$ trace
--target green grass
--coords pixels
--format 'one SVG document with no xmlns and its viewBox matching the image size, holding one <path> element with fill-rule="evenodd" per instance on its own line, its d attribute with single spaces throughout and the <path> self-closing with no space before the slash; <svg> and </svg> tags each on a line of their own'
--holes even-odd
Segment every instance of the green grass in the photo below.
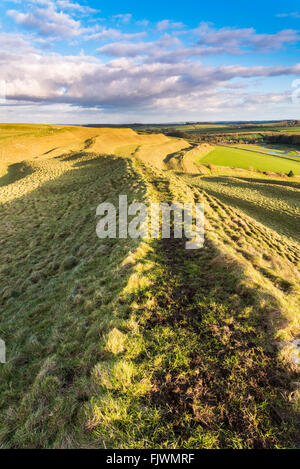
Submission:
<svg viewBox="0 0 300 469">
<path fill-rule="evenodd" d="M 0 366 L 0 448 L 272 448 L 299 447 L 299 395 L 297 389 L 297 370 L 290 365 L 289 342 L 299 334 L 300 258 L 297 232 L 299 187 L 291 179 L 273 180 L 264 175 L 262 181 L 194 175 L 160 170 L 136 158 L 132 144 L 124 149 L 123 156 L 88 153 L 90 141 L 82 136 L 82 150 L 63 153 L 53 157 L 48 153 L 30 162 L 30 172 L 25 162 L 13 167 L 1 180 L 0 231 L 0 335 L 7 345 L 7 363 Z M 98 239 L 96 235 L 96 206 L 103 201 L 118 204 L 118 194 L 127 194 L 129 201 L 159 202 L 186 201 L 204 202 L 206 214 L 206 241 L 203 249 L 187 252 L 183 240 Z"/>
<path fill-rule="evenodd" d="M 300 126 L 296 126 L 294 127 L 279 127 L 275 129 L 278 130 L 281 132 L 288 133 L 300 133 Z"/>
<path fill-rule="evenodd" d="M 51 135 L 55 132 L 63 132 L 69 129 L 66 127 L 45 125 L 23 124 L 0 124 L 0 140 L 10 138 L 14 138 L 24 136 L 42 136 Z"/>
<path fill-rule="evenodd" d="M 1 206 L 1 221 L 6 228 L 1 237 L 1 310 L 0 335 L 7 342 L 8 354 L 8 363 L 0 368 L 0 406 L 2 410 L 0 440 L 2 445 L 12 447 L 43 447 L 76 445 L 76 435 L 80 426 L 80 418 L 76 415 L 89 395 L 89 375 L 93 367 L 103 354 L 101 347 L 101 336 L 113 325 L 115 313 L 109 305 L 126 279 L 117 275 L 120 262 L 136 244 L 133 240 L 128 247 L 126 241 L 101 243 L 95 232 L 95 207 L 106 198 L 117 203 L 119 190 L 128 194 L 129 200 L 144 188 L 134 189 L 130 187 L 138 181 L 130 169 L 126 170 L 126 162 L 116 159 L 84 160 L 79 156 L 78 160 L 73 159 L 74 168 L 26 195 Z M 54 166 L 62 163 L 53 160 Z"/>
<path fill-rule="evenodd" d="M 280 184 L 280 181 L 273 181 L 269 179 L 262 179 L 246 177 L 214 176 L 199 177 L 199 186 L 229 205 L 240 209 L 260 222 L 281 234 L 300 242 L 300 184 L 290 182 L 289 185 Z"/>
<path fill-rule="evenodd" d="M 287 157 L 281 157 L 264 154 L 253 151 L 239 149 L 228 147 L 219 146 L 201 159 L 202 164 L 210 163 L 216 165 L 235 167 L 247 169 L 252 166 L 256 170 L 277 172 L 284 173 L 288 173 L 291 169 L 295 174 L 300 175 L 300 162 L 288 160 Z"/>
</svg>

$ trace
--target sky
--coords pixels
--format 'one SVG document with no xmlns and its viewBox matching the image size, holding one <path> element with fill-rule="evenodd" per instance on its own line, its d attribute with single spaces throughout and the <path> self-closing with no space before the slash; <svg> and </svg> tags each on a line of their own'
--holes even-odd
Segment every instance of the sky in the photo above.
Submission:
<svg viewBox="0 0 300 469">
<path fill-rule="evenodd" d="M 254 0 L 247 2 L 232 0 L 228 2 L 216 0 L 212 2 L 200 0 L 145 1 L 45 0 L 1 0 L 0 8 L 0 121 L 63 124 L 114 123 L 166 123 L 171 122 L 300 119 L 300 1 Z"/>
</svg>

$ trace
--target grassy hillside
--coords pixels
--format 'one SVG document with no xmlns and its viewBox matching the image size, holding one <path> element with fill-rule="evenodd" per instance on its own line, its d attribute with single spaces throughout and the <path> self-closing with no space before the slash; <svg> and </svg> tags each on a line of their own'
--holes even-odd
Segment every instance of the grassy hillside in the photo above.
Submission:
<svg viewBox="0 0 300 469">
<path fill-rule="evenodd" d="M 9 137 L 1 141 L 0 217 L 0 336 L 7 344 L 8 363 L 0 366 L 0 447 L 7 448 L 264 448 L 299 447 L 299 368 L 291 361 L 291 342 L 300 334 L 299 184 L 288 178 L 273 178 L 250 171 L 239 172 L 220 168 L 218 172 L 199 165 L 195 172 L 195 153 L 207 150 L 193 148 L 185 141 L 159 135 L 140 135 L 129 129 L 92 129 L 39 126 L 25 129 L 28 133 L 20 135 L 17 127 L 2 126 Z M 96 235 L 96 206 L 105 200 L 118 204 L 118 194 L 127 194 L 129 201 L 161 202 L 184 201 L 205 202 L 206 240 L 203 250 L 186 251 L 183 240 L 98 239 Z"/>
<path fill-rule="evenodd" d="M 292 183 L 285 185 L 276 180 L 254 178 L 239 176 L 215 176 L 211 175 L 197 179 L 199 186 L 209 193 L 219 198 L 224 202 L 233 207 L 239 208 L 252 217 L 281 234 L 285 235 L 295 240 L 299 240 L 300 230 L 300 184 Z"/>
</svg>

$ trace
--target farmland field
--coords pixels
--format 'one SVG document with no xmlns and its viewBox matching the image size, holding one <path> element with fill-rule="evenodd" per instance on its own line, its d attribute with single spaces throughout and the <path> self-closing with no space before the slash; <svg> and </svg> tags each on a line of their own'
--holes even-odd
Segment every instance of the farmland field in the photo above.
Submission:
<svg viewBox="0 0 300 469">
<path fill-rule="evenodd" d="M 248 145 L 246 149 L 241 148 L 217 146 L 215 149 L 201 159 L 202 164 L 209 163 L 224 166 L 236 167 L 246 169 L 252 167 L 257 170 L 279 172 L 284 173 L 292 171 L 297 175 L 300 175 L 300 158 L 299 161 L 293 155 L 289 156 L 279 156 L 263 153 L 264 150 L 257 151 L 257 147 L 253 151 Z"/>
<path fill-rule="evenodd" d="M 158 133 L 139 133 L 129 128 L 0 125 L 0 335 L 7 343 L 7 362 L 0 365 L 0 448 L 152 448 L 172 449 L 233 448 L 299 448 L 299 365 L 295 364 L 293 342 L 300 335 L 300 179 L 285 175 L 291 171 L 300 176 L 300 164 L 289 156 L 278 157 L 238 148 L 196 143 Z M 96 207 L 102 202 L 118 203 L 119 194 L 127 194 L 129 202 L 203 202 L 205 206 L 205 244 L 201 250 L 185 250 L 183 239 L 99 239 L 96 234 Z"/>
</svg>

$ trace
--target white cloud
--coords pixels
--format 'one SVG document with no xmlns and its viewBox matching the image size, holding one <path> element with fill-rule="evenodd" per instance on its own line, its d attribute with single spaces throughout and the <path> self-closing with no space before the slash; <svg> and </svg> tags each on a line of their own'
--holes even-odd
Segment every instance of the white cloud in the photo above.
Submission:
<svg viewBox="0 0 300 469">
<path fill-rule="evenodd" d="M 86 28 L 82 26 L 80 19 L 76 19 L 76 13 L 89 14 L 96 12 L 94 9 L 69 0 L 30 0 L 29 5 L 26 12 L 14 9 L 9 10 L 5 13 L 14 20 L 16 24 L 34 32 L 41 37 L 50 37 L 53 39 L 72 38 L 80 36 L 81 34 L 90 32 L 98 28 Z M 62 11 L 64 10 L 70 10 L 70 12 Z"/>
<path fill-rule="evenodd" d="M 126 23 L 125 24 L 130 22 L 132 18 L 132 14 L 128 13 L 126 14 L 118 14 L 113 16 L 114 19 L 122 23 Z"/>
<path fill-rule="evenodd" d="M 224 27 L 225 28 L 215 29 L 208 23 L 203 23 L 198 27 L 192 31 L 198 36 L 198 44 L 209 47 L 211 46 L 232 47 L 242 50 L 247 48 L 260 51 L 278 50 L 288 44 L 295 44 L 300 40 L 299 31 L 288 29 L 272 34 L 258 34 L 254 28 L 244 28 L 240 29 Z"/>
<path fill-rule="evenodd" d="M 285 13 L 277 14 L 276 16 L 279 18 L 287 18 L 287 17 L 299 19 L 300 17 L 300 13 L 298 12 L 291 12 L 289 13 Z"/>
<path fill-rule="evenodd" d="M 43 6 L 50 8 L 50 7 L 59 10 L 71 10 L 75 12 L 86 14 L 99 12 L 99 10 L 97 10 L 88 6 L 79 4 L 78 2 L 74 2 L 70 0 L 29 0 L 28 3 Z M 22 3 L 18 1 L 14 3 Z"/>
<path fill-rule="evenodd" d="M 145 36 L 146 36 L 147 32 L 129 33 L 124 33 L 117 29 L 113 28 L 109 28 L 104 27 L 100 31 L 90 35 L 86 36 L 85 38 L 89 40 L 100 40 L 104 39 L 115 40 L 122 40 L 138 38 Z"/>
<path fill-rule="evenodd" d="M 51 7 L 46 9 L 40 8 L 36 8 L 33 10 L 26 13 L 23 13 L 16 10 L 8 10 L 7 15 L 11 17 L 16 23 L 30 30 L 36 31 L 38 35 L 45 36 L 71 37 L 78 36 L 82 31 L 81 22 L 73 19 L 68 15 L 63 12 L 57 12 Z"/>
<path fill-rule="evenodd" d="M 30 43 L 29 39 L 25 38 L 22 34 L 14 33 L 0 32 L 0 44 L 2 53 L 10 54 L 15 52 L 16 50 L 23 53 L 33 52 L 36 49 Z"/>
<path fill-rule="evenodd" d="M 300 74 L 300 64 L 290 67 L 244 67 L 237 65 L 213 67 L 196 62 L 182 63 L 141 63 L 129 58 L 122 58 L 105 63 L 90 56 L 62 56 L 58 54 L 39 55 L 35 52 L 29 52 L 25 55 L 22 51 L 8 54 L 2 51 L 0 55 L 0 80 L 5 80 L 7 84 L 7 99 L 14 102 L 65 103 L 85 107 L 92 107 L 99 106 L 106 109 L 153 109 L 160 105 L 184 103 L 186 110 L 191 102 L 199 106 L 204 96 L 217 94 L 235 79 L 244 79 L 259 77 L 273 77 L 296 74 Z M 230 96 L 239 91 L 234 88 L 228 88 L 226 92 L 222 91 L 223 95 Z"/>
<path fill-rule="evenodd" d="M 138 26 L 147 27 L 149 25 L 150 21 L 146 19 L 142 19 L 144 20 L 137 20 L 136 23 Z"/>
<path fill-rule="evenodd" d="M 159 21 L 156 25 L 157 32 L 158 31 L 163 31 L 173 29 L 179 29 L 184 27 L 184 24 L 181 22 L 174 22 L 168 19 L 164 19 L 166 20 Z"/>
<path fill-rule="evenodd" d="M 67 9 L 71 10 L 85 14 L 94 13 L 98 13 L 100 10 L 95 9 L 85 5 L 81 5 L 81 4 L 75 2 L 75 3 L 69 0 L 56 0 L 56 6 L 62 9 Z"/>
<path fill-rule="evenodd" d="M 229 65 L 209 66 L 200 62 L 199 58 L 220 54 L 239 55 L 256 51 L 263 52 L 276 51 L 299 40 L 298 31 L 288 29 L 271 34 L 259 34 L 252 28 L 215 28 L 212 24 L 203 23 L 196 28 L 188 30 L 182 23 L 169 20 L 160 21 L 146 31 L 139 32 L 138 26 L 149 27 L 149 20 L 133 21 L 131 14 L 116 15 L 101 27 L 88 28 L 85 16 L 95 13 L 78 1 L 64 0 L 30 0 L 31 7 L 26 10 L 17 7 L 6 12 L 17 24 L 29 30 L 27 34 L 0 33 L 0 80 L 5 80 L 7 93 L 7 109 L 17 109 L 23 106 L 45 109 L 51 105 L 62 110 L 63 115 L 71 115 L 70 108 L 83 115 L 88 110 L 110 116 L 119 114 L 123 116 L 167 114 L 180 112 L 180 116 L 200 113 L 199 109 L 207 113 L 217 113 L 224 109 L 234 113 L 238 109 L 245 110 L 285 105 L 290 97 L 286 92 L 266 93 L 247 90 L 247 84 L 255 79 L 267 79 L 300 74 L 300 64 L 289 66 L 253 66 Z M 78 44 L 84 40 L 103 41 L 97 50 L 98 56 L 87 56 L 82 52 L 77 55 L 66 55 L 38 50 L 37 45 L 41 48 L 58 39 Z M 148 34 L 147 40 L 140 39 Z"/>
<path fill-rule="evenodd" d="M 109 56 L 118 57 L 135 57 L 141 55 L 146 55 L 151 57 L 150 61 L 154 58 L 158 58 L 164 53 L 168 54 L 172 54 L 172 48 L 177 47 L 181 45 L 181 41 L 176 37 L 166 34 L 156 41 L 142 42 L 136 42 L 134 43 L 122 41 L 109 43 L 103 46 L 96 51 L 100 54 L 104 54 Z M 163 52 L 167 49 L 170 49 L 169 52 Z M 175 54 L 178 50 L 176 48 Z"/>
</svg>

